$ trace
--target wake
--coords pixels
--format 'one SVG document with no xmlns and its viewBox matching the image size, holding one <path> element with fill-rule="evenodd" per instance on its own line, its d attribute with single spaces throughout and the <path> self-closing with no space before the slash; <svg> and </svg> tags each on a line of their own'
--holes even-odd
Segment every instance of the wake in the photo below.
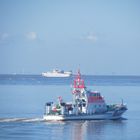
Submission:
<svg viewBox="0 0 140 140">
<path fill-rule="evenodd" d="M 42 118 L 0 118 L 0 123 L 5 122 L 41 122 L 45 120 Z"/>
</svg>

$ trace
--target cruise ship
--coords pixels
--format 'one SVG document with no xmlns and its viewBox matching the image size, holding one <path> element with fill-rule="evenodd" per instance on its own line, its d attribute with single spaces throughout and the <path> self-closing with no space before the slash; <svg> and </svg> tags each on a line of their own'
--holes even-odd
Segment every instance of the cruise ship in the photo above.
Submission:
<svg viewBox="0 0 140 140">
<path fill-rule="evenodd" d="M 76 120 L 105 120 L 103 119 L 112 120 L 119 119 L 121 118 L 123 113 L 127 110 L 127 106 L 123 102 L 116 104 L 112 104 L 110 105 L 106 104 L 105 100 L 101 95 L 99 91 L 92 91 L 87 89 L 84 83 L 84 81 L 81 77 L 80 71 L 78 71 L 78 73 L 74 80 L 72 90 L 73 101 L 71 102 L 64 102 L 61 96 L 59 97 L 58 98 L 58 103 L 48 102 L 45 104 L 45 112 L 43 117 L 45 121 L 57 121 Z"/>
<path fill-rule="evenodd" d="M 67 71 L 55 69 L 53 71 L 45 72 L 42 73 L 42 76 L 47 77 L 70 77 L 72 75 L 72 71 Z"/>
</svg>

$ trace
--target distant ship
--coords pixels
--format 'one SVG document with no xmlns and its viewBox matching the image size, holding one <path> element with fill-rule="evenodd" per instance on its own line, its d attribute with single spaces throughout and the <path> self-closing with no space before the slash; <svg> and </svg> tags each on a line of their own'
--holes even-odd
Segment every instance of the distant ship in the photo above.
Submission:
<svg viewBox="0 0 140 140">
<path fill-rule="evenodd" d="M 61 121 L 72 120 L 97 120 L 112 119 L 112 120 L 121 118 L 122 114 L 127 110 L 127 106 L 122 102 L 118 104 L 114 104 L 110 105 L 106 104 L 106 103 L 104 99 L 98 91 L 91 91 L 87 89 L 84 83 L 84 81 L 81 77 L 80 71 L 79 71 L 75 79 L 74 78 L 73 86 L 72 90 L 73 100 L 72 102 L 64 102 L 61 96 L 59 97 L 58 98 L 58 103 L 48 102 L 45 105 L 45 112 L 43 118 L 47 121 L 58 121 L 63 120 Z"/>
<path fill-rule="evenodd" d="M 45 72 L 42 73 L 42 76 L 47 77 L 70 77 L 72 75 L 72 71 L 67 71 L 55 69 L 53 71 Z"/>
</svg>

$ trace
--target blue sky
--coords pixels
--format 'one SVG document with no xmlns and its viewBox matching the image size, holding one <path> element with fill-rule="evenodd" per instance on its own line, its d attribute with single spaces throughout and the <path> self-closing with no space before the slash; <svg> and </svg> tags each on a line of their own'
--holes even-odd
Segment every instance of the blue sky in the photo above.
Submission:
<svg viewBox="0 0 140 140">
<path fill-rule="evenodd" d="M 80 67 L 82 73 L 87 74 L 107 74 L 140 75 L 140 1 L 138 0 L 65 0 L 0 0 L 0 73 L 23 73 L 36 74 L 56 68 L 67 70 L 73 70 L 74 72 Z"/>
</svg>

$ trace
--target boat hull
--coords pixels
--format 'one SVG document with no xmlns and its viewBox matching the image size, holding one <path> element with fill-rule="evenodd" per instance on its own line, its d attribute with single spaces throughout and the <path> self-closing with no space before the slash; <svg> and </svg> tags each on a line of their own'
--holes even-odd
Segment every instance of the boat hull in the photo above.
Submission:
<svg viewBox="0 0 140 140">
<path fill-rule="evenodd" d="M 67 73 L 64 74 L 62 73 L 63 74 L 59 73 L 57 74 L 49 73 L 42 73 L 42 76 L 47 77 L 70 77 L 72 75 Z"/>
<path fill-rule="evenodd" d="M 113 113 L 107 112 L 109 113 L 99 114 L 94 114 L 90 115 L 86 114 L 72 115 L 44 115 L 43 119 L 46 121 L 60 121 L 75 120 L 113 120 L 120 119 L 123 113 L 124 112 L 119 112 L 118 114 L 114 114 L 114 111 Z"/>
</svg>

